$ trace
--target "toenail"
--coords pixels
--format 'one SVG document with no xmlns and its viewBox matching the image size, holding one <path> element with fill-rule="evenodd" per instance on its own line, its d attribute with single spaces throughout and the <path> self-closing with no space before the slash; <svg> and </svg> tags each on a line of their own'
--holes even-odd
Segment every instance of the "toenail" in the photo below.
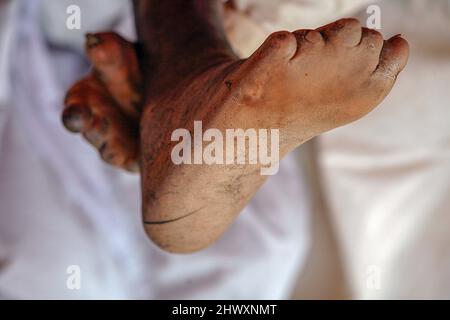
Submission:
<svg viewBox="0 0 450 320">
<path fill-rule="evenodd" d="M 345 26 L 345 22 L 342 20 L 340 20 L 335 23 L 335 27 L 339 29 L 343 28 Z"/>
<path fill-rule="evenodd" d="M 310 31 L 306 33 L 305 38 L 307 40 L 312 43 L 316 43 L 320 41 L 321 41 L 322 37 L 320 33 L 316 31 Z"/>
<path fill-rule="evenodd" d="M 344 28 L 346 25 L 347 24 L 345 20 L 339 20 L 335 22 L 332 26 L 332 30 L 337 31 L 338 31 Z"/>
<path fill-rule="evenodd" d="M 280 32 L 276 37 L 281 40 L 285 39 L 286 37 L 286 33 L 284 33 Z"/>
<path fill-rule="evenodd" d="M 100 146 L 99 151 L 102 158 L 104 160 L 107 162 L 112 162 L 116 156 L 116 154 L 110 150 L 109 150 L 107 141 Z"/>
<path fill-rule="evenodd" d="M 73 132 L 78 132 L 82 131 L 84 127 L 88 125 L 92 118 L 92 114 L 88 108 L 77 106 L 69 106 L 63 113 L 62 120 L 66 128 Z"/>
<path fill-rule="evenodd" d="M 87 34 L 86 35 L 86 44 L 88 48 L 92 48 L 96 46 L 101 43 L 101 39 L 97 36 L 94 34 L 89 33 Z"/>
<path fill-rule="evenodd" d="M 84 134 L 84 136 L 86 139 L 88 141 L 94 146 L 98 148 L 102 148 L 101 147 L 105 148 L 106 146 L 102 145 L 104 144 L 104 138 L 100 133 L 95 130 L 90 130 Z"/>
<path fill-rule="evenodd" d="M 109 150 L 108 149 L 108 144 L 109 143 L 105 142 L 99 147 L 99 151 L 101 156 L 106 162 L 110 162 L 115 158 L 115 154 Z"/>
</svg>

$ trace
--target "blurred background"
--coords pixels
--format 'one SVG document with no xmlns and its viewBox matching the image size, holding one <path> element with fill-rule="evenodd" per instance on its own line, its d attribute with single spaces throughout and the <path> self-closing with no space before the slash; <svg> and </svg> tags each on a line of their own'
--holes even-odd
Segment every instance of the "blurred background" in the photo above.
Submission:
<svg viewBox="0 0 450 320">
<path fill-rule="evenodd" d="M 400 33 L 409 41 L 411 49 L 410 61 L 388 98 L 368 116 L 352 124 L 332 131 L 312 140 L 284 160 L 279 174 L 269 180 L 221 240 L 207 250 L 187 256 L 166 254 L 151 244 L 143 233 L 140 219 L 139 178 L 103 164 L 94 150 L 79 137 L 68 134 L 60 123 L 64 94 L 71 84 L 88 72 L 90 66 L 84 54 L 84 33 L 113 29 L 131 40 L 135 39 L 131 0 L 0 0 L 0 298 L 123 299 L 231 299 L 414 299 L 450 299 L 450 196 L 450 0 L 370 0 L 243 0 L 225 1 L 225 27 L 233 49 L 243 57 L 252 53 L 272 31 L 314 28 L 343 17 L 358 17 L 363 25 L 377 28 L 387 38 Z"/>
</svg>

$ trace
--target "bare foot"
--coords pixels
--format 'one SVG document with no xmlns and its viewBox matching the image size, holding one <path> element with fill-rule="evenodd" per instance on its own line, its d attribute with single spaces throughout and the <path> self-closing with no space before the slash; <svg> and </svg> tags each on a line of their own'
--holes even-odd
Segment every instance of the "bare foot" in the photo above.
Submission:
<svg viewBox="0 0 450 320">
<path fill-rule="evenodd" d="M 63 123 L 69 131 L 82 134 L 88 142 L 97 148 L 103 160 L 108 163 L 126 170 L 135 172 L 139 170 L 138 162 L 139 156 L 139 128 L 138 124 L 140 116 L 141 92 L 141 76 L 138 66 L 138 61 L 134 45 L 113 32 L 108 33 L 88 34 L 86 44 L 86 51 L 93 64 L 93 71 L 89 76 L 76 83 L 67 93 L 65 101 L 65 109 L 62 116 Z"/>
<path fill-rule="evenodd" d="M 236 58 L 227 45 L 217 25 L 208 25 L 212 19 L 199 20 L 193 19 L 178 23 L 176 15 L 172 20 L 158 21 L 163 15 L 160 11 L 176 9 L 182 19 L 189 16 L 189 12 L 213 6 L 213 2 L 176 1 L 165 3 L 150 0 L 141 2 L 145 31 L 140 33 L 144 48 L 145 106 L 141 120 L 142 180 L 143 212 L 145 229 L 150 238 L 164 250 L 176 252 L 190 252 L 206 247 L 217 239 L 228 227 L 265 180 L 259 173 L 260 165 L 174 165 L 169 156 L 174 145 L 170 140 L 171 133 L 178 128 L 192 129 L 194 120 L 202 120 L 204 128 L 281 129 L 281 157 L 312 137 L 360 118 L 379 104 L 388 93 L 408 59 L 408 45 L 400 36 L 384 41 L 378 32 L 362 28 L 356 19 L 344 19 L 318 29 L 273 33 L 250 58 L 243 60 Z M 135 109 L 140 98 L 137 59 L 129 44 L 119 37 L 109 34 L 100 34 L 88 41 L 88 51 L 95 68 L 93 75 L 74 86 L 67 96 L 64 122 L 71 131 L 81 132 L 100 151 L 103 158 L 113 165 L 128 168 L 136 161 L 138 152 L 135 121 L 140 111 Z M 151 37 L 174 32 L 179 25 L 178 38 L 156 41 Z M 153 21 L 161 28 L 160 33 L 145 33 L 147 21 Z M 158 8 L 150 20 L 145 14 L 146 5 Z"/>
<path fill-rule="evenodd" d="M 223 233 L 265 180 L 260 174 L 257 165 L 240 166 L 174 165 L 169 157 L 174 144 L 170 142 L 170 135 L 177 127 L 192 130 L 194 120 L 202 120 L 204 129 L 215 128 L 222 130 L 229 128 L 280 128 L 280 152 L 282 156 L 314 136 L 360 118 L 377 106 L 389 92 L 408 59 L 408 43 L 398 35 L 385 42 L 379 32 L 362 28 L 356 19 L 344 19 L 315 30 L 282 31 L 272 34 L 249 59 L 239 60 L 225 50 L 219 50 L 202 52 L 201 58 L 181 52 L 172 64 L 163 62 L 164 70 L 147 77 L 146 104 L 141 121 L 142 178 L 145 227 L 148 235 L 162 248 L 169 251 L 186 252 L 197 250 L 210 244 Z"/>
</svg>

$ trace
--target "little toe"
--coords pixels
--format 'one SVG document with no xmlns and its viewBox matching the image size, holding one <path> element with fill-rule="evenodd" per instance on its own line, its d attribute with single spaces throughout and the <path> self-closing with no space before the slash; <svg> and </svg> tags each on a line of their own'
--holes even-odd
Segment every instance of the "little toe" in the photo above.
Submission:
<svg viewBox="0 0 450 320">
<path fill-rule="evenodd" d="M 361 39 L 362 31 L 361 24 L 358 19 L 349 18 L 341 19 L 337 21 L 319 28 L 317 29 L 325 38 L 329 42 L 339 46 L 340 45 L 348 47 L 353 47 L 359 44 Z"/>
</svg>

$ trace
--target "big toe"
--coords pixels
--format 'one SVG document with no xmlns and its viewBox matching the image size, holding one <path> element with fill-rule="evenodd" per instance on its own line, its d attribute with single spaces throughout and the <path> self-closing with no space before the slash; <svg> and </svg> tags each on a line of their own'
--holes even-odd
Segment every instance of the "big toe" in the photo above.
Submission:
<svg viewBox="0 0 450 320">
<path fill-rule="evenodd" d="M 349 18 L 341 19 L 337 21 L 319 28 L 317 30 L 321 32 L 328 41 L 333 44 L 351 47 L 358 45 L 361 39 L 362 33 L 362 29 L 361 24 L 358 19 Z"/>
<path fill-rule="evenodd" d="M 380 59 L 379 64 L 377 68 L 374 73 L 375 75 L 388 78 L 395 80 L 398 74 L 403 70 L 407 63 L 409 56 L 409 45 L 407 41 L 401 37 L 402 36 L 397 35 L 384 42 L 383 48 L 380 55 Z"/>
</svg>

